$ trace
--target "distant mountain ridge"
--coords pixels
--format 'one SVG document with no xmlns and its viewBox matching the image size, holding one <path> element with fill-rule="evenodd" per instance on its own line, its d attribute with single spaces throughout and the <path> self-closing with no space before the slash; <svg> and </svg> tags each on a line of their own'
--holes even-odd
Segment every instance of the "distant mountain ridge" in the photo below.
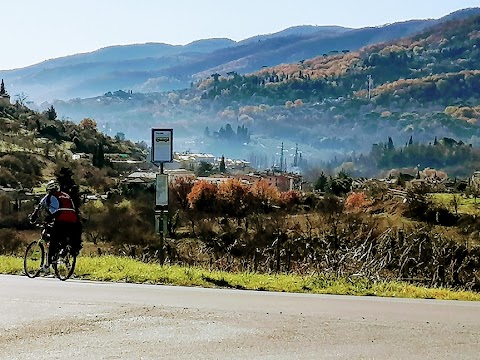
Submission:
<svg viewBox="0 0 480 360">
<path fill-rule="evenodd" d="M 321 33 L 324 35 L 328 36 L 329 34 L 333 35 L 341 33 L 353 29 L 339 26 L 325 26 L 303 25 L 294 26 L 272 34 L 259 35 L 251 37 L 241 41 L 237 42 L 238 45 L 242 45 L 258 41 L 267 40 L 273 36 L 276 37 L 280 37 L 304 35 L 306 36 L 310 34 Z"/>
<path fill-rule="evenodd" d="M 271 34 L 257 36 L 237 42 L 229 39 L 208 39 L 195 41 L 186 45 L 172 45 L 161 43 L 149 43 L 106 47 L 89 53 L 79 54 L 45 61 L 25 68 L 5 71 L 0 71 L 0 77 L 5 79 L 11 94 L 25 93 L 32 101 L 39 103 L 56 99 L 83 98 L 101 95 L 109 91 L 124 90 L 132 90 L 138 92 L 154 92 L 176 90 L 189 87 L 192 82 L 216 72 L 236 72 L 244 74 L 256 71 L 263 67 L 299 61 L 328 53 L 332 51 L 355 50 L 367 45 L 395 40 L 418 32 L 443 21 L 470 16 L 475 13 L 480 13 L 480 7 L 458 11 L 438 20 L 415 20 L 375 27 L 356 29 L 352 29 L 335 26 L 296 26 Z"/>
</svg>

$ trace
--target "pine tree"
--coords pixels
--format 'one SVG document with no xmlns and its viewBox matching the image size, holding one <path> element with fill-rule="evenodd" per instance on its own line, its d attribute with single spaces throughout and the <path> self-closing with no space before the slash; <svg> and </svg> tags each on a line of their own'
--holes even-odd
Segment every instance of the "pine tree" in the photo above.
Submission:
<svg viewBox="0 0 480 360">
<path fill-rule="evenodd" d="M 47 114 L 48 120 L 55 120 L 57 118 L 57 114 L 55 109 L 53 105 L 47 110 Z"/>
<path fill-rule="evenodd" d="M 324 173 L 323 171 L 315 183 L 314 187 L 316 190 L 325 191 L 328 180 L 328 179 Z"/>
</svg>

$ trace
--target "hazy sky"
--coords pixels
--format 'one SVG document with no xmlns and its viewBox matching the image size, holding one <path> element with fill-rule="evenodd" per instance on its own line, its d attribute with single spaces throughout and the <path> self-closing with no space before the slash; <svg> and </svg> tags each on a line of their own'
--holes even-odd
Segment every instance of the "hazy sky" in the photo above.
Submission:
<svg viewBox="0 0 480 360">
<path fill-rule="evenodd" d="M 413 19 L 438 18 L 457 10 L 472 7 L 480 7 L 480 0 L 305 0 L 301 1 L 273 0 L 170 0 L 5 0 L 0 2 L 1 39 L 0 44 L 0 70 L 23 67 L 53 58 L 96 50 L 105 46 L 151 42 L 160 42 L 172 44 L 185 44 L 198 39 L 223 37 L 238 41 L 255 35 L 277 32 L 291 26 L 302 25 L 338 25 L 355 28 L 382 25 L 388 23 Z"/>
</svg>

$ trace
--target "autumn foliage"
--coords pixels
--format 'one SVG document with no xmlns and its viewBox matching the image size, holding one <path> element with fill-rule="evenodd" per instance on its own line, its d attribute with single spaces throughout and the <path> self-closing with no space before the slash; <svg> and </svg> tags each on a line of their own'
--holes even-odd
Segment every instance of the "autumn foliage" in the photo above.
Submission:
<svg viewBox="0 0 480 360">
<path fill-rule="evenodd" d="M 274 186 L 264 179 L 261 179 L 254 183 L 251 188 L 250 191 L 254 196 L 257 200 L 264 202 L 277 202 L 280 197 L 280 193 L 278 189 Z"/>
<path fill-rule="evenodd" d="M 79 123 L 80 128 L 85 129 L 89 129 L 94 130 L 97 128 L 97 124 L 96 121 L 90 118 L 85 118 Z"/>
<path fill-rule="evenodd" d="M 349 195 L 345 201 L 345 205 L 346 209 L 351 210 L 360 210 L 364 207 L 366 206 L 367 202 L 366 194 L 363 192 L 354 192 Z"/>
<path fill-rule="evenodd" d="M 283 207 L 288 208 L 289 208 L 300 203 L 301 197 L 301 193 L 298 191 L 294 190 L 290 190 L 285 192 L 280 193 L 280 203 Z"/>
<path fill-rule="evenodd" d="M 217 185 L 202 180 L 195 183 L 191 180 L 177 179 L 170 186 L 170 193 L 183 210 L 191 210 L 200 212 L 206 214 L 221 214 L 228 217 L 234 217 L 239 218 L 254 212 L 261 213 L 269 212 L 275 207 L 288 208 L 300 203 L 301 195 L 298 191 L 294 191 L 280 192 L 277 187 L 262 179 L 250 186 L 243 183 L 237 179 L 229 179 Z"/>
<path fill-rule="evenodd" d="M 237 179 L 230 179 L 218 185 L 217 195 L 217 199 L 219 206 L 219 208 L 224 214 L 233 216 L 235 217 L 242 216 L 245 212 L 249 204 L 249 196 L 248 187 L 241 182 Z"/>
<path fill-rule="evenodd" d="M 209 182 L 203 180 L 194 184 L 190 192 L 187 197 L 189 204 L 191 209 L 202 212 L 207 213 L 214 213 L 216 210 L 216 203 L 217 187 Z"/>
</svg>

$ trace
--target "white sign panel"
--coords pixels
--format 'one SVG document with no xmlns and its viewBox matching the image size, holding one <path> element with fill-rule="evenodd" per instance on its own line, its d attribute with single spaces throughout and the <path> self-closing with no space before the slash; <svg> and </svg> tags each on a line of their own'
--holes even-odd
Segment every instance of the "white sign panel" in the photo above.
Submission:
<svg viewBox="0 0 480 360">
<path fill-rule="evenodd" d="M 164 174 L 157 174 L 156 177 L 156 206 L 167 206 L 168 204 L 168 175 Z"/>
<path fill-rule="evenodd" d="M 172 162 L 173 158 L 173 129 L 155 129 L 155 127 L 152 131 L 152 156 L 151 161 L 156 164 L 168 162 Z"/>
</svg>

